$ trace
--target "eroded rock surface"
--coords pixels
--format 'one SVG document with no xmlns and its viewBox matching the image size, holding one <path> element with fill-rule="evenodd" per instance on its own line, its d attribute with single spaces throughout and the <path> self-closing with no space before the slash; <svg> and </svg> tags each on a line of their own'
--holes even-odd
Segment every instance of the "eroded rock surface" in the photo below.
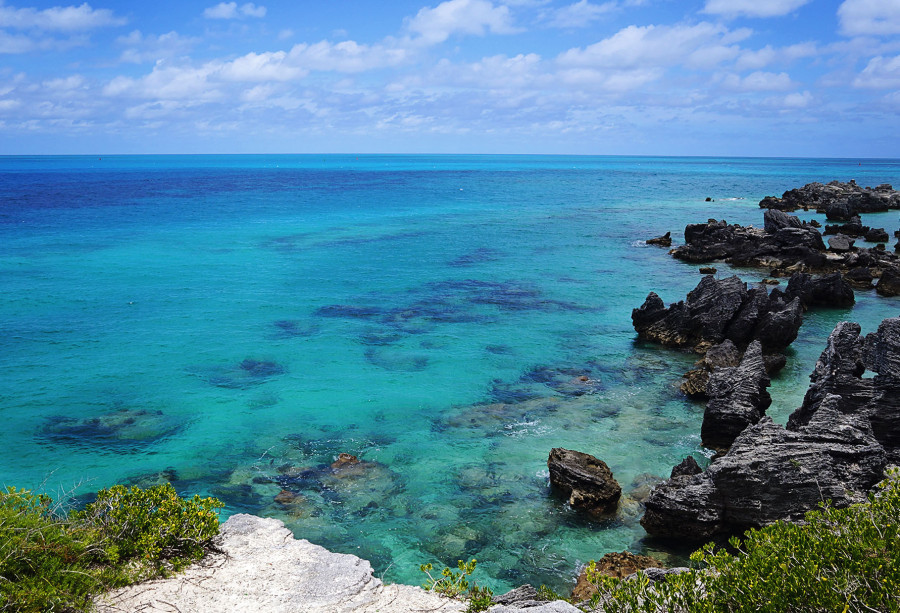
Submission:
<svg viewBox="0 0 900 613">
<path fill-rule="evenodd" d="M 701 474 L 674 477 L 657 486 L 646 503 L 646 511 L 641 523 L 650 535 L 699 543 L 720 534 L 739 533 L 749 528 L 763 526 L 778 520 L 797 520 L 823 500 L 831 500 L 836 507 L 843 507 L 865 500 L 867 491 L 882 478 L 886 462 L 884 450 L 874 437 L 870 428 L 862 430 L 857 422 L 836 410 L 836 397 L 829 397 L 828 402 L 823 402 L 808 424 L 792 431 L 777 425 L 767 417 L 747 428 L 737 437 L 727 454 L 716 460 Z"/>
<path fill-rule="evenodd" d="M 611 470 L 603 461 L 585 453 L 559 448 L 552 448 L 548 460 L 551 487 L 567 498 L 570 505 L 595 514 L 606 514 L 615 512 L 621 495 L 621 487 L 616 481 Z"/>
<path fill-rule="evenodd" d="M 96 599 L 96 610 L 102 613 L 182 611 L 196 613 L 219 613 L 225 611 L 272 613 L 419 613 L 426 611 L 457 613 L 465 610 L 465 605 L 412 586 L 385 585 L 375 577 L 370 563 L 352 555 L 334 553 L 304 540 L 296 540 L 280 520 L 237 514 L 222 525 L 220 539 L 221 553 L 210 554 L 201 562 L 172 578 L 144 583 L 115 591 Z"/>
<path fill-rule="evenodd" d="M 701 439 L 704 446 L 714 449 L 727 449 L 744 429 L 760 420 L 771 403 L 771 398 L 766 388 L 771 384 L 766 372 L 759 341 L 754 341 L 748 348 L 738 366 L 712 370 L 707 387 L 707 392 L 710 398 L 705 411 L 701 429 Z"/>
<path fill-rule="evenodd" d="M 759 203 L 760 208 L 776 209 L 783 211 L 793 211 L 801 208 L 805 210 L 812 209 L 827 215 L 829 219 L 848 220 L 858 213 L 874 212 L 900 208 L 900 194 L 888 184 L 883 184 L 873 188 L 860 186 L 853 180 L 847 183 L 833 181 L 827 184 L 815 182 L 784 192 L 781 198 L 768 196 Z"/>
</svg>

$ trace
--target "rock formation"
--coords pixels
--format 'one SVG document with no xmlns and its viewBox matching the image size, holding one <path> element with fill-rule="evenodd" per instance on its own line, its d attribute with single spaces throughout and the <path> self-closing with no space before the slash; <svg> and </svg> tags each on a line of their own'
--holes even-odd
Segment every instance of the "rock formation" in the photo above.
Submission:
<svg viewBox="0 0 900 613">
<path fill-rule="evenodd" d="M 767 209 L 764 214 L 764 228 L 745 227 L 711 219 L 706 224 L 689 224 L 685 229 L 685 244 L 671 250 L 673 257 L 694 263 L 725 261 L 737 266 L 748 266 L 770 268 L 772 277 L 787 276 L 796 272 L 830 273 L 835 272 L 845 273 L 854 267 L 867 266 L 875 278 L 880 277 L 883 270 L 898 265 L 897 255 L 877 246 L 873 248 L 854 246 L 853 237 L 885 238 L 882 234 L 862 225 L 857 216 L 847 225 L 826 227 L 826 234 L 836 234 L 829 239 L 830 249 L 826 249 L 822 236 L 812 222 L 804 222 L 777 209 Z"/>
<path fill-rule="evenodd" d="M 462 613 L 466 605 L 411 586 L 385 585 L 375 577 L 370 563 L 352 555 L 334 553 L 304 540 L 296 540 L 280 520 L 237 514 L 222 525 L 219 540 L 220 553 L 213 553 L 175 577 L 138 584 L 98 597 L 95 601 L 96 610 L 102 613 L 129 611 L 188 611 L 196 613 L 226 611 L 265 611 L 269 613 L 374 613 L 378 612 L 407 613 L 426 611 Z"/>
<path fill-rule="evenodd" d="M 827 215 L 828 219 L 849 220 L 856 214 L 900 208 L 900 194 L 888 184 L 883 184 L 873 188 L 861 187 L 852 179 L 848 184 L 835 181 L 825 184 L 816 182 L 784 192 L 781 198 L 768 196 L 759 203 L 760 208 L 775 209 L 782 211 L 793 211 L 801 208 L 805 210 L 812 209 Z"/>
<path fill-rule="evenodd" d="M 759 341 L 753 341 L 744 354 L 739 366 L 715 369 L 710 376 L 707 388 L 709 399 L 701 427 L 701 438 L 703 446 L 714 449 L 728 449 L 738 435 L 748 426 L 756 423 L 760 420 L 771 403 L 771 398 L 765 389 L 771 384 L 766 372 Z"/>
<path fill-rule="evenodd" d="M 821 501 L 829 500 L 838 508 L 864 500 L 868 491 L 882 478 L 885 465 L 900 463 L 900 317 L 883 320 L 877 331 L 861 338 L 859 324 L 842 322 L 833 330 L 812 374 L 811 383 L 801 407 L 793 413 L 784 429 L 766 417 L 744 429 L 737 437 L 726 454 L 713 460 L 706 470 L 698 473 L 692 465 L 675 467 L 671 477 L 657 486 L 645 502 L 646 511 L 641 523 L 651 535 L 699 542 L 720 534 L 732 534 L 780 520 L 797 520 Z M 867 371 L 875 373 L 874 377 L 865 376 Z"/>
<path fill-rule="evenodd" d="M 552 448 L 548 460 L 551 488 L 566 497 L 571 507 L 582 509 L 594 514 L 606 514 L 615 512 L 621 495 L 621 488 L 614 478 L 612 472 L 604 462 L 588 454 L 561 448 Z"/>
<path fill-rule="evenodd" d="M 666 232 L 664 235 L 646 240 L 646 244 L 667 247 L 671 246 L 672 242 L 671 236 L 671 232 Z"/>
<path fill-rule="evenodd" d="M 796 337 L 802 322 L 802 307 L 800 295 L 790 296 L 784 292 L 774 291 L 770 296 L 764 287 L 749 288 L 736 276 L 720 280 L 706 275 L 685 300 L 666 307 L 658 295 L 651 292 L 642 306 L 632 312 L 633 325 L 640 338 L 669 346 L 688 348 L 706 355 L 685 376 L 682 390 L 690 396 L 705 396 L 709 375 L 715 368 L 735 366 L 739 363 L 742 350 L 755 340 L 760 344 L 767 372 L 774 372 L 784 366 L 785 359 L 782 353 Z"/>
<path fill-rule="evenodd" d="M 704 472 L 691 476 L 677 476 L 657 486 L 645 504 L 646 510 L 641 523 L 652 536 L 702 543 L 719 534 L 733 534 L 781 520 L 797 520 L 823 500 L 831 500 L 835 506 L 842 507 L 865 500 L 867 491 L 882 478 L 886 462 L 884 450 L 874 438 L 871 429 L 861 430 L 857 422 L 840 413 L 835 406 L 837 397 L 830 396 L 828 401 L 822 403 L 808 424 L 793 431 L 778 426 L 767 417 L 747 428 L 737 437 L 727 454 L 714 461 Z"/>
</svg>

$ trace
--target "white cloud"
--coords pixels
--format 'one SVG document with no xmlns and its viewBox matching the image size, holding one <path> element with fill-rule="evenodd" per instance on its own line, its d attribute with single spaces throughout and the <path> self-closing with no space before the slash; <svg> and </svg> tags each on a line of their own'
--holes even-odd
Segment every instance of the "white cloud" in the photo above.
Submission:
<svg viewBox="0 0 900 613">
<path fill-rule="evenodd" d="M 373 69 L 398 65 L 406 60 L 408 56 L 408 51 L 401 47 L 391 47 L 383 45 L 371 45 L 359 44 L 352 40 L 335 43 L 324 41 L 310 45 L 305 43 L 296 45 L 292 48 L 289 55 L 292 62 L 306 69 L 324 71 L 351 72 L 360 72 Z"/>
<path fill-rule="evenodd" d="M 783 106 L 787 108 L 796 109 L 804 108 L 808 107 L 813 100 L 813 96 L 808 90 L 803 92 L 798 92 L 786 95 L 783 101 Z"/>
<path fill-rule="evenodd" d="M 253 3 L 246 3 L 238 6 L 237 2 L 222 2 L 214 6 L 206 8 L 203 13 L 203 16 L 208 19 L 237 19 L 241 17 L 248 17 L 261 18 L 265 16 L 267 11 L 266 7 L 262 6 L 258 6 Z"/>
<path fill-rule="evenodd" d="M 730 90 L 746 92 L 767 91 L 782 91 L 791 89 L 794 85 L 788 74 L 783 72 L 777 73 L 756 71 L 742 78 L 735 74 L 729 74 L 723 81 L 723 87 Z"/>
<path fill-rule="evenodd" d="M 853 36 L 892 35 L 900 34 L 900 3 L 896 0 L 845 0 L 838 9 L 838 15 L 842 33 Z"/>
<path fill-rule="evenodd" d="M 876 56 L 870 60 L 865 68 L 856 78 L 853 83 L 854 87 L 879 89 L 886 89 L 900 87 L 900 55 L 892 58 L 887 58 L 880 56 Z"/>
<path fill-rule="evenodd" d="M 600 4 L 594 4 L 587 1 L 589 0 L 581 0 L 573 4 L 561 8 L 555 11 L 550 22 L 551 26 L 563 28 L 574 28 L 587 27 L 603 15 L 613 11 L 617 8 L 616 2 L 611 1 Z"/>
<path fill-rule="evenodd" d="M 509 9 L 505 6 L 495 6 L 489 0 L 448 0 L 433 8 L 423 8 L 412 18 L 408 20 L 407 26 L 410 31 L 420 36 L 423 41 L 429 44 L 437 44 L 443 42 L 456 33 L 479 35 L 484 35 L 486 30 L 499 34 L 512 33 L 516 31 L 512 24 Z"/>
<path fill-rule="evenodd" d="M 746 50 L 741 52 L 735 63 L 735 68 L 739 70 L 756 70 L 780 61 L 792 62 L 798 59 L 820 56 L 820 51 L 817 45 L 811 42 L 805 42 L 776 49 L 768 45 L 758 50 Z"/>
<path fill-rule="evenodd" d="M 786 15 L 809 3 L 812 0 L 708 0 L 701 12 L 709 14 L 721 15 L 728 18 L 741 16 L 750 17 L 773 17 Z"/>
<path fill-rule="evenodd" d="M 107 26 L 118 26 L 126 23 L 127 19 L 116 17 L 110 9 L 93 9 L 87 2 L 78 6 L 54 7 L 42 10 L 38 10 L 34 8 L 16 8 L 0 4 L 0 27 L 22 30 L 62 31 L 67 32 L 87 30 Z"/>
<path fill-rule="evenodd" d="M 120 57 L 120 62 L 139 63 L 155 62 L 185 54 L 192 48 L 197 39 L 181 36 L 174 31 L 159 35 L 144 35 L 138 30 L 134 30 L 126 36 L 119 37 L 116 41 L 119 45 L 127 47 Z"/>
<path fill-rule="evenodd" d="M 305 76 L 308 72 L 291 59 L 286 52 L 249 53 L 223 65 L 213 73 L 224 80 L 244 82 L 289 81 Z"/>
<path fill-rule="evenodd" d="M 628 26 L 610 37 L 585 48 L 573 48 L 559 55 L 557 61 L 561 66 L 604 67 L 619 69 L 633 69 L 675 65 L 683 63 L 691 67 L 710 66 L 738 55 L 739 49 L 731 44 L 749 35 L 749 31 L 742 30 L 730 32 L 723 26 L 702 22 L 692 26 L 681 25 L 671 26 Z"/>
</svg>

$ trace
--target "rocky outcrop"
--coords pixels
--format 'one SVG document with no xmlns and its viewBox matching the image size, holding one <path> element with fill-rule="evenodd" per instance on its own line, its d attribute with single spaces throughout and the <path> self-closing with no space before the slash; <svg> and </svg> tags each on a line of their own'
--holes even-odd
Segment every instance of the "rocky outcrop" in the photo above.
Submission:
<svg viewBox="0 0 900 613">
<path fill-rule="evenodd" d="M 559 448 L 552 448 L 548 460 L 551 488 L 566 498 L 573 508 L 582 509 L 590 513 L 601 515 L 615 512 L 621 495 L 621 487 L 616 481 L 611 470 L 603 461 L 585 453 Z"/>
<path fill-rule="evenodd" d="M 760 420 L 771 403 L 771 398 L 766 389 L 771 383 L 766 373 L 760 342 L 754 340 L 744 354 L 739 366 L 715 369 L 710 376 L 707 388 L 709 398 L 701 427 L 701 440 L 705 447 L 721 450 L 729 448 L 737 436 L 748 426 L 756 423 Z"/>
<path fill-rule="evenodd" d="M 685 300 L 666 307 L 660 297 L 651 291 L 643 305 L 632 312 L 633 325 L 640 338 L 669 346 L 688 348 L 705 355 L 686 376 L 681 388 L 686 394 L 695 397 L 705 397 L 710 374 L 715 368 L 736 366 L 740 361 L 742 350 L 755 340 L 760 344 L 767 372 L 772 373 L 784 366 L 785 358 L 782 353 L 796 337 L 802 322 L 803 307 L 799 296 L 789 297 L 785 292 L 775 291 L 770 295 L 763 286 L 749 288 L 736 276 L 720 280 L 708 275 L 687 296 Z"/>
<path fill-rule="evenodd" d="M 747 428 L 737 437 L 727 454 L 714 461 L 704 472 L 691 476 L 677 476 L 658 485 L 645 503 L 646 511 L 641 523 L 652 536 L 702 543 L 717 535 L 739 533 L 749 528 L 763 526 L 778 520 L 797 520 L 823 500 L 831 500 L 835 506 L 842 507 L 865 500 L 867 491 L 881 479 L 886 462 L 884 450 L 874 437 L 871 429 L 861 430 L 857 422 L 835 409 L 836 397 L 831 397 L 819 407 L 808 424 L 793 431 L 777 425 L 767 417 Z"/>
<path fill-rule="evenodd" d="M 646 240 L 646 244 L 667 247 L 671 246 L 672 242 L 671 236 L 671 232 L 666 232 L 664 235 Z"/>
<path fill-rule="evenodd" d="M 876 290 L 881 296 L 891 297 L 900 295 L 900 267 L 892 267 L 884 270 L 876 286 Z"/>
<path fill-rule="evenodd" d="M 834 273 L 818 276 L 799 272 L 792 275 L 784 292 L 784 300 L 799 299 L 805 310 L 816 307 L 824 307 L 831 308 L 852 306 L 855 302 L 855 295 L 849 282 L 839 273 Z M 780 295 L 780 289 L 772 292 L 776 297 Z"/>
<path fill-rule="evenodd" d="M 861 187 L 852 179 L 848 184 L 835 181 L 825 184 L 816 182 L 784 192 L 781 198 L 769 196 L 763 199 L 758 205 L 762 208 L 789 211 L 814 209 L 818 212 L 827 214 L 828 219 L 847 220 L 859 213 L 882 211 L 900 208 L 900 194 L 888 184 L 883 184 L 873 188 Z"/>
<path fill-rule="evenodd" d="M 138 584 L 95 598 L 95 609 L 101 613 L 120 613 L 124 611 L 180 611 L 196 613 L 230 611 L 265 611 L 269 613 L 374 613 L 378 612 L 407 613 L 426 611 L 461 613 L 466 608 L 464 603 L 448 599 L 416 587 L 393 584 L 385 585 L 375 577 L 370 563 L 352 555 L 334 553 L 304 540 L 296 540 L 280 520 L 237 514 L 222 525 L 218 545 L 222 552 L 208 554 L 201 562 L 170 578 Z"/>
<path fill-rule="evenodd" d="M 754 288 L 748 291 L 746 284 L 736 276 L 720 280 L 706 275 L 684 300 L 666 307 L 658 295 L 651 292 L 642 306 L 632 311 L 633 325 L 640 338 L 669 346 L 690 348 L 703 354 L 713 346 L 730 339 L 737 347 L 744 347 L 753 340 L 759 340 L 765 352 L 780 352 L 794 340 L 802 320 L 802 313 L 799 303 L 786 303 L 778 296 L 772 301 L 764 288 Z"/>
<path fill-rule="evenodd" d="M 702 359 L 695 363 L 695 367 L 686 373 L 680 388 L 682 392 L 691 397 L 707 397 L 707 386 L 710 374 L 715 368 L 724 368 L 737 366 L 741 360 L 741 353 L 731 340 L 727 340 L 711 347 L 706 353 Z"/>
<path fill-rule="evenodd" d="M 827 227 L 826 233 L 837 234 L 829 239 L 831 249 L 827 250 L 821 234 L 812 222 L 804 222 L 777 209 L 768 209 L 764 214 L 764 228 L 745 227 L 711 219 L 706 224 L 689 224 L 685 229 L 685 244 L 670 250 L 673 257 L 694 263 L 725 261 L 737 266 L 748 266 L 769 268 L 773 277 L 788 276 L 796 272 L 843 273 L 855 267 L 864 266 L 871 268 L 874 277 L 879 277 L 883 269 L 897 265 L 898 255 L 886 251 L 883 247 L 868 248 L 855 246 L 850 236 L 870 236 L 871 229 L 861 224 L 856 216 L 848 225 Z M 882 238 L 880 234 L 871 237 Z"/>
<path fill-rule="evenodd" d="M 836 409 L 863 424 L 871 426 L 874 436 L 884 448 L 890 463 L 900 463 L 900 318 L 890 318 L 883 321 L 876 332 L 862 338 L 860 325 L 849 322 L 839 323 L 831 334 L 810 378 L 811 384 L 800 407 L 789 417 L 788 428 L 799 428 L 811 420 L 827 397 L 834 396 Z M 874 377 L 866 376 L 866 372 L 875 373 Z"/>
<path fill-rule="evenodd" d="M 809 223 L 801 222 L 798 218 L 773 209 L 764 213 L 764 229 L 728 224 L 724 221 L 710 220 L 705 224 L 689 224 L 685 229 L 685 244 L 672 250 L 672 256 L 690 262 L 701 263 L 723 260 L 738 265 L 772 267 L 800 263 L 811 270 L 826 268 L 825 246 L 819 231 Z"/>
<path fill-rule="evenodd" d="M 784 429 L 764 416 L 757 424 L 748 426 L 737 437 L 727 453 L 713 460 L 706 470 L 698 473 L 692 466 L 675 470 L 670 478 L 657 486 L 646 500 L 646 513 L 641 523 L 651 535 L 701 542 L 715 535 L 736 533 L 781 519 L 794 521 L 825 499 L 839 508 L 863 500 L 873 485 L 881 479 L 885 465 L 900 463 L 900 317 L 883 320 L 877 331 L 862 338 L 860 325 L 843 321 L 833 330 L 810 378 L 811 383 L 801 407 L 791 415 Z"/>
</svg>

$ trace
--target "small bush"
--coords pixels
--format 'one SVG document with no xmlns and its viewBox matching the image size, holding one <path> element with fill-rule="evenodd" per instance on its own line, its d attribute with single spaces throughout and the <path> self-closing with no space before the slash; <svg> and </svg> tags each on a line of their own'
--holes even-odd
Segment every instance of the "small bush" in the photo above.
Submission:
<svg viewBox="0 0 900 613">
<path fill-rule="evenodd" d="M 169 483 L 144 490 L 137 487 L 127 488 L 121 485 L 100 491 L 97 500 L 86 507 L 84 511 L 73 514 L 74 518 L 96 529 L 107 539 L 107 553 L 113 561 L 136 559 L 155 564 L 166 561 L 176 570 L 202 556 L 207 545 L 218 532 L 218 515 L 216 510 L 225 506 L 216 498 L 201 498 L 196 495 L 191 499 L 182 499 Z"/>
<path fill-rule="evenodd" d="M 435 592 L 451 598 L 461 598 L 468 601 L 466 613 L 476 613 L 487 610 L 491 605 L 493 593 L 489 588 L 478 586 L 474 581 L 470 584 L 469 579 L 477 565 L 477 560 L 473 558 L 470 562 L 458 561 L 458 573 L 446 566 L 441 573 L 440 578 L 435 578 L 431 573 L 433 566 L 429 563 L 420 566 L 420 570 L 427 575 L 428 579 L 422 586 L 426 590 Z"/>
<path fill-rule="evenodd" d="M 217 499 L 180 499 L 169 484 L 144 490 L 119 486 L 100 492 L 98 499 L 83 511 L 65 516 L 48 496 L 14 488 L 0 491 L 0 611 L 26 612 L 63 611 L 84 611 L 90 608 L 94 594 L 179 568 L 199 558 L 212 537 L 218 532 L 218 518 L 214 510 L 224 506 Z"/>
<path fill-rule="evenodd" d="M 606 612 L 641 612 L 674 611 L 692 613 L 711 613 L 741 611 L 778 612 L 831 612 L 900 611 L 900 474 L 892 471 L 866 503 L 843 509 L 822 505 L 819 510 L 808 512 L 802 524 L 779 522 L 761 529 L 748 531 L 743 541 L 730 539 L 731 550 L 717 549 L 710 543 L 690 556 L 696 568 L 690 572 L 669 576 L 663 581 L 651 583 L 642 573 L 626 581 L 599 576 L 593 566 L 588 567 L 588 577 L 600 590 L 590 605 Z"/>
</svg>

